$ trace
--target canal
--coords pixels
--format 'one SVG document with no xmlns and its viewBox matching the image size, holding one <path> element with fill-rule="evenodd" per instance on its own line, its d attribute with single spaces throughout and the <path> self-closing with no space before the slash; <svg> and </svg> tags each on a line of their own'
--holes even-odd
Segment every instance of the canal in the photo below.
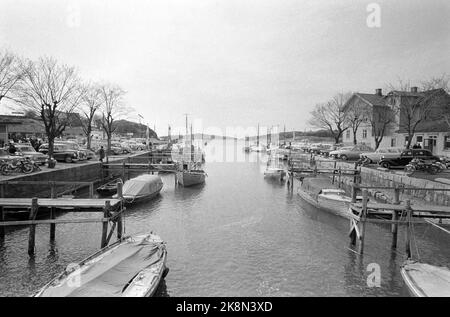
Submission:
<svg viewBox="0 0 450 317">
<path fill-rule="evenodd" d="M 206 154 L 207 181 L 204 186 L 188 188 L 174 187 L 173 174 L 162 175 L 165 185 L 159 197 L 148 203 L 131 207 L 126 211 L 125 228 L 127 234 L 153 231 L 167 241 L 169 274 L 158 290 L 157 296 L 408 296 L 400 274 L 400 265 L 404 259 L 404 231 L 399 232 L 399 248 L 395 253 L 390 250 L 391 237 L 388 226 L 367 225 L 365 245 L 365 254 L 360 256 L 349 250 L 348 220 L 318 210 L 304 202 L 296 195 L 297 183 L 293 195 L 288 192 L 284 183 L 263 179 L 265 157 L 256 153 L 244 154 L 240 144 L 223 145 L 221 140 L 208 144 Z M 0 247 L 0 296 L 29 296 L 71 263 L 81 260 L 100 248 L 100 224 L 58 225 L 55 245 L 49 245 L 49 226 L 37 226 L 36 257 L 30 260 L 27 254 L 28 228 L 20 228 L 9 232 Z M 414 253 L 418 250 L 421 259 L 437 265 L 449 265 L 448 236 L 431 227 L 415 225 Z M 379 287 L 373 277 L 379 267 Z M 99 216 L 79 213 L 76 217 Z M 75 217 L 71 212 L 60 217 Z"/>
</svg>

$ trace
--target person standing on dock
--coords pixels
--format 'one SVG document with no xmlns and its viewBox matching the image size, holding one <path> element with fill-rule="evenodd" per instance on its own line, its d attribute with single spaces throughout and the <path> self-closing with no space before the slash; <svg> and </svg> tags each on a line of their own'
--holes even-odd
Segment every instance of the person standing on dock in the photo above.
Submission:
<svg viewBox="0 0 450 317">
<path fill-rule="evenodd" d="M 102 145 L 99 151 L 99 153 L 100 159 L 99 159 L 102 163 L 103 161 L 103 160 L 105 157 L 105 151 L 103 147 Z"/>
</svg>

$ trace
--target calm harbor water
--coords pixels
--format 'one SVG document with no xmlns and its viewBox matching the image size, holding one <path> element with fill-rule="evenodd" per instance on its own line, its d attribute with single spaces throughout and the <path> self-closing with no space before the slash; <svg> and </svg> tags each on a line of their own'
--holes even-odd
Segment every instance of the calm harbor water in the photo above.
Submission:
<svg viewBox="0 0 450 317">
<path fill-rule="evenodd" d="M 347 220 L 316 209 L 300 199 L 296 193 L 297 183 L 293 195 L 287 191 L 284 183 L 264 179 L 262 174 L 264 163 L 264 156 L 258 162 L 257 153 L 244 156 L 240 145 L 230 144 L 225 154 L 220 141 L 208 144 L 206 169 L 208 174 L 205 186 L 188 188 L 174 187 L 173 175 L 162 175 L 165 185 L 159 197 L 151 202 L 129 208 L 126 213 L 125 228 L 127 234 L 132 234 L 153 231 L 158 234 L 167 242 L 169 274 L 158 290 L 158 296 L 409 296 L 401 277 L 399 267 L 404 259 L 404 231 L 399 232 L 398 252 L 390 251 L 391 235 L 388 227 L 368 225 L 364 255 L 360 256 L 349 250 L 349 224 Z M 99 249 L 101 229 L 99 224 L 57 225 L 56 243 L 52 247 L 49 243 L 49 226 L 37 226 L 36 258 L 30 260 L 27 254 L 28 229 L 16 229 L 8 233 L 5 240 L 0 246 L 0 296 L 29 296 L 71 263 L 79 261 Z M 439 265 L 448 265 L 450 254 L 446 235 L 429 226 L 415 226 L 417 249 L 422 260 Z M 366 282 L 371 272 L 366 269 L 372 262 L 380 266 L 381 287 L 369 287 Z M 67 213 L 60 217 L 98 217 L 98 215 Z M 228 157 L 228 162 L 223 162 L 223 157 Z"/>
</svg>

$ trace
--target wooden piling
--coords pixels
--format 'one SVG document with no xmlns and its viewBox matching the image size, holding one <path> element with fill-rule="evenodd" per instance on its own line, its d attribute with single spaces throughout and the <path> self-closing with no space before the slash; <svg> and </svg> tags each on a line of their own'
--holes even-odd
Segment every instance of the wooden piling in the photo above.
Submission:
<svg viewBox="0 0 450 317">
<path fill-rule="evenodd" d="M 396 249 L 397 247 L 398 233 L 398 222 L 397 224 L 398 218 L 398 212 L 394 210 L 392 212 L 392 220 L 393 222 L 391 226 L 392 240 L 391 247 L 392 249 Z M 400 188 L 395 186 L 394 191 L 394 204 L 398 205 L 399 203 L 400 205 Z"/>
<path fill-rule="evenodd" d="M 56 236 L 56 225 L 55 223 L 51 223 L 50 226 L 50 241 L 54 241 Z M 57 196 L 55 185 L 55 184 L 53 181 L 51 184 L 51 198 L 56 198 Z M 52 220 L 56 218 L 55 212 L 55 208 L 52 207 L 50 210 L 50 217 Z"/>
<path fill-rule="evenodd" d="M 351 201 L 352 203 L 356 203 L 357 193 L 357 186 L 355 182 L 353 182 L 351 190 Z"/>
<path fill-rule="evenodd" d="M 124 160 L 122 163 L 122 179 L 125 181 L 126 180 L 125 175 L 125 164 L 126 164 Z"/>
<path fill-rule="evenodd" d="M 123 232 L 122 215 L 123 210 L 124 206 L 123 199 L 123 186 L 122 182 L 118 182 L 117 185 L 117 193 L 118 197 L 121 201 L 119 213 L 117 220 L 117 238 L 120 240 L 122 237 Z"/>
<path fill-rule="evenodd" d="M 30 225 L 29 231 L 28 248 L 28 254 L 31 256 L 35 254 L 35 237 L 36 225 L 34 224 L 35 225 Z M 38 198 L 34 197 L 32 200 L 30 212 L 29 216 L 29 220 L 35 220 L 37 215 L 38 209 Z"/>
<path fill-rule="evenodd" d="M 368 195 L 368 191 L 364 190 L 362 194 L 363 194 L 362 209 L 362 213 L 360 223 L 361 224 L 359 240 L 360 240 L 359 245 L 359 254 L 363 254 L 364 248 L 365 229 L 366 225 L 367 211 Z"/>
<path fill-rule="evenodd" d="M 337 165 L 337 161 L 334 161 L 333 169 L 332 184 L 336 183 L 335 182 L 335 177 Z"/>
<path fill-rule="evenodd" d="M 4 217 L 4 211 L 3 206 L 0 206 L 0 222 L 3 222 L 5 220 Z M 0 239 L 3 240 L 5 236 L 5 228 L 2 226 L 0 226 Z"/>
<path fill-rule="evenodd" d="M 411 217 L 412 212 L 410 204 L 410 200 L 406 200 L 406 242 L 405 251 L 407 256 L 407 260 L 411 258 Z"/>
<path fill-rule="evenodd" d="M 94 198 L 94 184 L 92 181 L 89 185 L 89 196 L 90 198 Z"/>
<path fill-rule="evenodd" d="M 103 222 L 102 225 L 101 247 L 102 248 L 106 247 L 107 244 L 108 222 Z M 104 218 L 109 218 L 110 209 L 111 207 L 110 202 L 109 200 L 105 202 L 104 213 Z"/>
</svg>

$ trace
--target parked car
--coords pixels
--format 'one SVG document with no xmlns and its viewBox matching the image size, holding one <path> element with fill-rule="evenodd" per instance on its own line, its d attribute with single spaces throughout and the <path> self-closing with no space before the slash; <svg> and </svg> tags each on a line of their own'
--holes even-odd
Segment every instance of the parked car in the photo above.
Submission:
<svg viewBox="0 0 450 317">
<path fill-rule="evenodd" d="M 57 144 L 65 145 L 69 147 L 70 149 L 78 151 L 78 160 L 80 161 L 87 160 L 87 154 L 86 149 L 83 149 L 79 144 L 74 141 L 68 140 L 70 141 L 59 141 L 55 142 L 55 146 Z"/>
<path fill-rule="evenodd" d="M 79 151 L 71 149 L 68 145 L 64 144 L 58 144 L 54 144 L 53 158 L 58 161 L 61 161 L 69 163 L 75 162 L 79 160 Z M 48 144 L 42 144 L 39 149 L 39 153 L 40 152 L 44 154 L 48 154 Z"/>
<path fill-rule="evenodd" d="M 404 148 L 399 148 L 393 147 L 391 148 L 379 148 L 373 152 L 365 152 L 360 154 L 360 158 L 366 158 L 369 160 L 369 164 L 372 163 L 377 163 L 383 158 L 381 157 L 388 158 L 394 158 L 399 157 L 404 150 Z"/>
<path fill-rule="evenodd" d="M 337 150 L 331 151 L 329 154 L 330 156 L 344 160 L 353 159 L 359 159 L 361 153 L 366 152 L 373 151 L 373 149 L 366 145 L 362 144 L 358 144 L 356 145 L 343 147 Z"/>
<path fill-rule="evenodd" d="M 11 155 L 8 151 L 8 150 L 0 148 L 0 160 L 2 160 L 7 161 L 7 162 L 12 160 L 17 159 L 17 155 Z"/>
<path fill-rule="evenodd" d="M 332 151 L 335 151 L 342 147 L 339 145 L 333 145 L 327 144 L 325 147 L 320 150 L 319 154 L 325 157 L 328 157 Z"/>
<path fill-rule="evenodd" d="M 16 149 L 16 153 L 20 153 L 23 157 L 28 158 L 35 162 L 36 164 L 41 165 L 45 165 L 47 161 L 48 157 L 48 156 L 40 152 L 38 152 L 29 144 L 15 144 Z"/>
<path fill-rule="evenodd" d="M 398 157 L 390 158 L 382 158 L 378 163 L 381 167 L 386 168 L 404 168 L 414 158 L 416 158 L 431 162 L 440 161 L 439 157 L 432 154 L 431 151 L 423 149 L 405 149 Z"/>
<path fill-rule="evenodd" d="M 314 143 L 309 147 L 308 152 L 314 154 L 319 154 L 322 149 L 326 148 L 326 145 L 324 144 L 318 143 Z"/>
<path fill-rule="evenodd" d="M 91 150 L 87 149 L 83 149 L 86 154 L 86 159 L 89 160 L 94 159 L 96 156 L 95 152 Z"/>
</svg>

